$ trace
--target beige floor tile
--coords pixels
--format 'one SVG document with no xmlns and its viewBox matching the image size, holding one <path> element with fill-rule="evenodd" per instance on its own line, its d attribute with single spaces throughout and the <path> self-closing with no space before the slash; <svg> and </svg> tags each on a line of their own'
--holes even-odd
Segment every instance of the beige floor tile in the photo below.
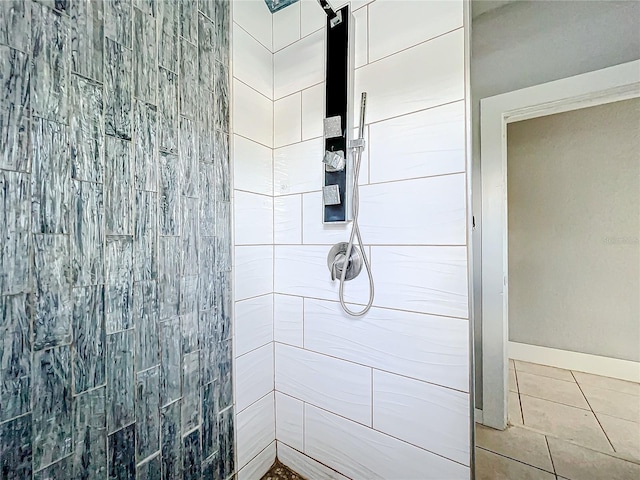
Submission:
<svg viewBox="0 0 640 480">
<path fill-rule="evenodd" d="M 513 425 L 522 425 L 523 423 L 522 414 L 519 397 L 517 393 L 513 392 L 508 392 L 508 422 Z"/>
<path fill-rule="evenodd" d="M 640 423 L 640 397 L 611 390 L 601 388 L 590 385 L 582 385 L 582 390 L 594 412 L 601 413 L 615 417 L 635 422 Z"/>
<path fill-rule="evenodd" d="M 589 411 L 525 395 L 520 395 L 524 425 L 598 450 L 604 452 L 613 451 L 593 413 Z"/>
<path fill-rule="evenodd" d="M 509 359 L 509 369 L 514 370 L 515 370 L 515 361 L 513 359 Z"/>
<path fill-rule="evenodd" d="M 515 360 L 515 368 L 518 373 L 522 371 L 523 372 L 534 374 L 567 381 L 575 381 L 571 373 L 571 371 L 553 367 Z"/>
<path fill-rule="evenodd" d="M 541 376 L 523 372 L 518 372 L 518 385 L 520 393 L 580 408 L 589 410 L 590 408 L 581 391 L 576 383 L 561 380 L 554 378 Z"/>
<path fill-rule="evenodd" d="M 640 396 L 640 383 L 636 383 L 613 378 L 595 375 L 587 373 L 573 371 L 573 373 L 577 382 L 581 385 L 591 385 L 597 387 L 616 391 L 632 395 Z"/>
<path fill-rule="evenodd" d="M 515 370 L 513 370 L 509 369 L 509 390 L 512 392 L 518 392 L 518 390 Z"/>
<path fill-rule="evenodd" d="M 621 419 L 598 413 L 596 413 L 597 418 L 612 444 L 616 452 L 640 462 L 640 424 L 626 420 Z"/>
<path fill-rule="evenodd" d="M 556 438 L 548 437 L 550 451 L 557 474 L 570 480 L 635 480 L 640 478 L 640 465 L 629 462 L 601 453 L 574 445 Z"/>
<path fill-rule="evenodd" d="M 555 475 L 533 467 L 476 447 L 476 480 L 555 480 Z"/>
<path fill-rule="evenodd" d="M 519 427 L 510 427 L 503 431 L 497 430 L 481 425 L 476 425 L 476 444 L 485 449 L 553 473 L 554 471 L 549 454 L 545 436 L 541 434 Z"/>
</svg>

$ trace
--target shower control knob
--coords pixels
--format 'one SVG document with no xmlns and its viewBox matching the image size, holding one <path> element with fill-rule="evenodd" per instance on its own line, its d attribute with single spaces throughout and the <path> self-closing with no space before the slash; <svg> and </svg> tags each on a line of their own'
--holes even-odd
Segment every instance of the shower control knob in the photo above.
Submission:
<svg viewBox="0 0 640 480">
<path fill-rule="evenodd" d="M 341 279 L 342 271 L 346 264 L 347 271 L 346 272 L 345 281 L 351 280 L 357 277 L 361 270 L 363 263 L 361 251 L 355 246 L 353 246 L 350 254 L 350 258 L 346 260 L 346 253 L 348 246 L 348 242 L 341 242 L 334 245 L 329 252 L 327 259 L 327 264 L 330 271 L 332 280 Z"/>
</svg>

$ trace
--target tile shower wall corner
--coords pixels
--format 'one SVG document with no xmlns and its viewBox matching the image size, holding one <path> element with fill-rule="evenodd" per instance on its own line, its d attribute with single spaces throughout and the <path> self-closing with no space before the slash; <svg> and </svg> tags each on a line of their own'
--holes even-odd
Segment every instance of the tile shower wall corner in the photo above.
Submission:
<svg viewBox="0 0 640 480">
<path fill-rule="evenodd" d="M 274 149 L 273 163 L 274 227 L 274 319 L 276 414 L 276 436 L 279 460 L 311 478 L 407 478 L 469 478 L 469 351 L 466 169 L 465 52 L 462 1 L 354 0 L 356 62 L 354 104 L 357 110 L 361 91 L 368 91 L 366 138 L 367 144 L 359 177 L 362 233 L 371 261 L 377 290 L 373 310 L 357 320 L 340 311 L 337 282 L 331 282 L 326 265 L 326 254 L 333 243 L 348 240 L 349 227 L 321 224 L 321 174 L 325 25 L 326 17 L 315 1 L 300 0 L 298 9 L 274 13 Z M 367 302 L 367 277 L 363 274 L 345 286 L 346 301 L 360 304 Z"/>
<path fill-rule="evenodd" d="M 235 473 L 234 411 L 232 395 L 231 302 L 231 242 L 229 136 L 230 1 L 224 0 L 103 1 L 3 0 L 0 6 L 0 253 L 0 478 L 170 479 L 228 478 Z"/>
<path fill-rule="evenodd" d="M 234 374 L 236 418 L 238 429 L 237 444 L 239 479 L 257 480 L 267 471 L 275 458 L 274 365 L 273 320 L 274 230 L 273 163 L 274 121 L 273 82 L 273 18 L 264 0 L 233 0 L 233 109 L 233 196 L 235 312 L 234 318 L 235 360 Z"/>
</svg>

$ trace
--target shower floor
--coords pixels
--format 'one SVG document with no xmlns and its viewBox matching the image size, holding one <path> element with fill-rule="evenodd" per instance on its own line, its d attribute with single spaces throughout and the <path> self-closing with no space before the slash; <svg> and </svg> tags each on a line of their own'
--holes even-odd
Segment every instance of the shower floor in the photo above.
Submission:
<svg viewBox="0 0 640 480">
<path fill-rule="evenodd" d="M 305 480 L 304 478 L 288 468 L 281 463 L 277 460 L 267 473 L 263 476 L 261 480 Z"/>
</svg>

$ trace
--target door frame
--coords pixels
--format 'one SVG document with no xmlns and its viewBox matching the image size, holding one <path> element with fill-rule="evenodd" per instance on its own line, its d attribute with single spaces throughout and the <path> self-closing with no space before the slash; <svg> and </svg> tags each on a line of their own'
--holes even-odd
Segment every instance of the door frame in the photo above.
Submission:
<svg viewBox="0 0 640 480">
<path fill-rule="evenodd" d="M 640 60 L 591 72 L 487 98 L 481 100 L 480 120 L 481 132 L 482 235 L 482 311 L 483 401 L 482 424 L 498 429 L 505 429 L 507 425 L 508 369 L 508 261 L 507 196 L 507 123 L 515 122 L 633 98 L 640 96 Z"/>
</svg>

